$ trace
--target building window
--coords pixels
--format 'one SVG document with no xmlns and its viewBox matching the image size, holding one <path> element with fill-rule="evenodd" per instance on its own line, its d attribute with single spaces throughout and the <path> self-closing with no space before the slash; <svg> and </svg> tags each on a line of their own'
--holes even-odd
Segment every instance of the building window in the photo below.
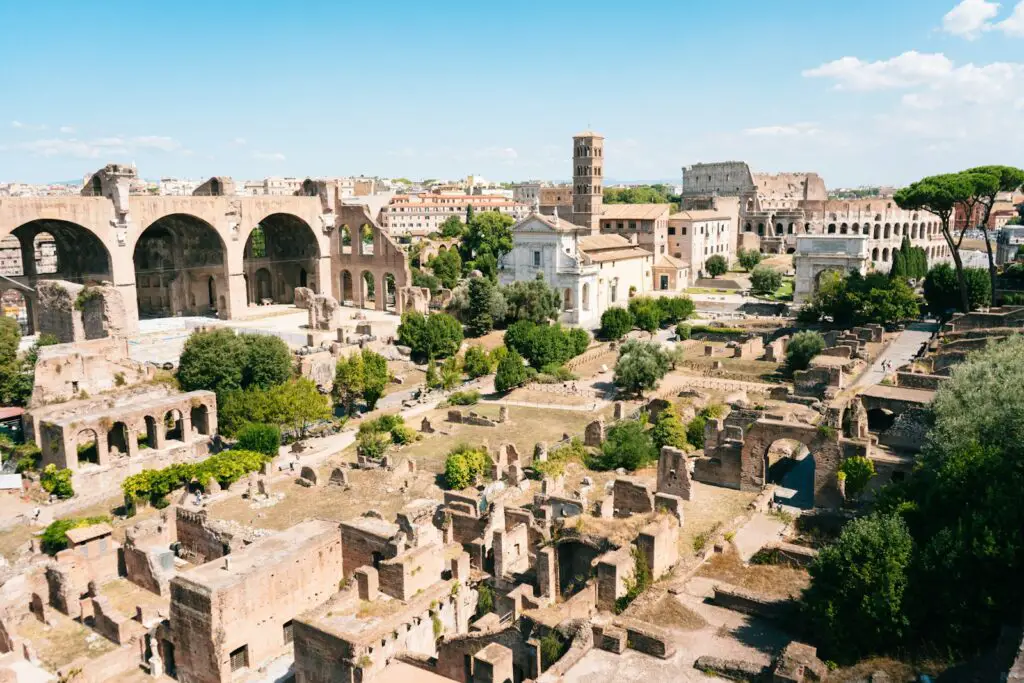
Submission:
<svg viewBox="0 0 1024 683">
<path fill-rule="evenodd" d="M 293 621 L 289 620 L 283 624 L 283 640 L 284 644 L 288 644 L 293 642 Z"/>
<path fill-rule="evenodd" d="M 686 236 L 687 234 L 687 229 L 686 227 L 682 227 L 681 230 L 681 234 L 682 236 Z"/>
<path fill-rule="evenodd" d="M 637 227 L 637 225 L 635 221 L 630 221 L 629 224 L 629 229 L 632 231 L 636 231 Z"/>
<path fill-rule="evenodd" d="M 230 653 L 230 665 L 231 671 L 236 671 L 249 667 L 248 650 L 247 645 L 243 645 L 243 646 L 235 650 Z"/>
<path fill-rule="evenodd" d="M 541 263 L 541 251 L 533 251 L 533 257 L 534 267 L 540 267 Z"/>
<path fill-rule="evenodd" d="M 668 230 L 668 234 L 671 235 L 675 235 L 676 233 L 676 231 L 674 227 L 669 227 Z"/>
</svg>

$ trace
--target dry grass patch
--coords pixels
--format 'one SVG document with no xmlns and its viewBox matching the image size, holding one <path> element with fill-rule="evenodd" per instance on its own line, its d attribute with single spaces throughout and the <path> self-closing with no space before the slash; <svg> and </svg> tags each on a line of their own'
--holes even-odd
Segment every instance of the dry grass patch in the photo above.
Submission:
<svg viewBox="0 0 1024 683">
<path fill-rule="evenodd" d="M 629 615 L 660 627 L 688 631 L 694 631 L 699 630 L 707 626 L 707 622 L 699 615 L 683 605 L 673 595 L 665 594 L 661 599 L 637 613 Z"/>
<path fill-rule="evenodd" d="M 728 550 L 726 552 L 713 555 L 697 572 L 698 576 L 717 579 L 732 585 L 762 594 L 780 598 L 797 597 L 809 584 L 809 575 L 806 570 L 780 565 L 744 565 L 734 551 Z"/>
<path fill-rule="evenodd" d="M 31 643 L 43 664 L 53 671 L 82 657 L 96 658 L 115 649 L 115 645 L 87 627 L 51 609 L 53 627 L 47 627 L 36 619 L 30 616 L 23 620 L 17 628 L 18 634 Z"/>
</svg>

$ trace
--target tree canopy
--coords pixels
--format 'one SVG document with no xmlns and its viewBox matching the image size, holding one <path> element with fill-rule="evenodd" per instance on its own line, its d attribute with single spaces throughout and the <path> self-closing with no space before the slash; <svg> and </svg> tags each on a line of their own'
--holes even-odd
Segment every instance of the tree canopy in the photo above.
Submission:
<svg viewBox="0 0 1024 683">
<path fill-rule="evenodd" d="M 631 339 L 621 345 L 614 372 L 614 384 L 626 393 L 640 395 L 645 391 L 653 390 L 669 370 L 669 359 L 659 343 Z"/>
<path fill-rule="evenodd" d="M 893 279 L 882 273 L 871 273 L 865 276 L 856 271 L 846 274 L 832 271 L 820 275 L 818 289 L 800 311 L 799 317 L 802 322 L 816 322 L 827 317 L 837 325 L 847 327 L 871 322 L 889 324 L 918 317 L 920 313 L 917 296 L 904 279 L 897 278 Z"/>
<path fill-rule="evenodd" d="M 713 278 L 726 273 L 728 270 L 728 263 L 725 258 L 725 257 L 720 254 L 714 254 L 707 259 L 705 263 L 705 271 Z"/>
<path fill-rule="evenodd" d="M 539 324 L 558 319 L 560 304 L 560 297 L 557 291 L 546 283 L 542 274 L 538 273 L 537 277 L 533 280 L 512 282 L 502 290 L 507 308 L 506 315 L 508 322 L 526 320 Z"/>
<path fill-rule="evenodd" d="M 513 249 L 513 240 L 511 228 L 515 221 L 511 216 L 494 211 L 489 211 L 478 214 L 472 215 L 467 218 L 468 227 L 461 243 L 462 256 L 464 261 L 476 261 L 478 269 L 484 270 L 480 266 L 480 257 L 488 256 L 496 260 Z"/>
<path fill-rule="evenodd" d="M 937 315 L 944 315 L 951 310 L 958 310 L 961 304 L 959 287 L 954 269 L 947 263 L 938 263 L 929 270 L 923 284 L 924 297 L 930 311 Z M 968 292 L 968 311 L 990 304 L 991 297 L 990 280 L 987 273 L 982 268 L 965 268 L 963 272 Z"/>
</svg>

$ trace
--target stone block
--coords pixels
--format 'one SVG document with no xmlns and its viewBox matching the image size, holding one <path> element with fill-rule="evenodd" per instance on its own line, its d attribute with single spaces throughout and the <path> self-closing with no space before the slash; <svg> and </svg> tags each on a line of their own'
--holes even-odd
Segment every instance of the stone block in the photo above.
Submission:
<svg viewBox="0 0 1024 683">
<path fill-rule="evenodd" d="M 421 422 L 420 431 L 427 434 L 434 433 L 435 431 L 428 417 L 424 416 L 423 420 Z"/>
<path fill-rule="evenodd" d="M 346 470 L 342 468 L 334 468 L 331 473 L 328 484 L 330 485 L 345 486 L 349 484 L 349 478 Z"/>
<path fill-rule="evenodd" d="M 658 464 L 657 485 L 657 492 L 677 496 L 686 501 L 692 500 L 693 484 L 686 454 L 682 450 L 668 446 L 664 446 L 661 451 Z"/>
<path fill-rule="evenodd" d="M 356 583 L 359 599 L 372 602 L 377 599 L 379 590 L 379 577 L 377 569 L 369 566 L 364 566 L 359 568 L 354 572 L 353 576 Z"/>
<path fill-rule="evenodd" d="M 308 326 L 310 330 L 329 331 L 337 329 L 341 323 L 341 308 L 337 300 L 328 295 L 315 295 L 309 299 L 308 310 Z"/>
<path fill-rule="evenodd" d="M 310 300 L 316 295 L 311 289 L 303 287 L 296 287 L 294 290 L 294 305 L 300 309 L 308 309 L 310 304 Z"/>
<path fill-rule="evenodd" d="M 626 414 L 626 407 L 624 402 L 620 401 L 615 401 L 613 408 L 613 420 L 621 420 L 625 418 Z"/>
<path fill-rule="evenodd" d="M 470 576 L 470 554 L 464 551 L 450 560 L 450 568 L 453 579 L 460 581 L 464 583 L 468 581 Z"/>
<path fill-rule="evenodd" d="M 535 444 L 533 457 L 535 462 L 545 462 L 548 458 L 548 447 L 546 442 L 538 442 Z"/>
<path fill-rule="evenodd" d="M 586 425 L 584 436 L 584 444 L 589 447 L 599 447 L 603 444 L 605 437 L 604 420 L 600 418 Z"/>
<path fill-rule="evenodd" d="M 673 516 L 681 527 L 684 521 L 684 514 L 683 499 L 678 496 L 660 492 L 655 494 L 655 509 L 659 511 L 663 511 L 667 512 Z"/>
<path fill-rule="evenodd" d="M 638 481 L 625 478 L 618 478 L 614 481 L 613 490 L 613 504 L 618 516 L 628 516 L 632 514 L 644 514 L 654 510 L 654 497 L 650 489 Z"/>
<path fill-rule="evenodd" d="M 318 477 L 316 472 L 312 467 L 306 466 L 302 466 L 300 473 L 300 479 L 308 482 L 307 486 L 316 486 L 318 482 Z"/>
<path fill-rule="evenodd" d="M 448 411 L 447 416 L 447 421 L 454 423 L 463 423 L 463 413 L 459 410 L 453 409 Z"/>
</svg>

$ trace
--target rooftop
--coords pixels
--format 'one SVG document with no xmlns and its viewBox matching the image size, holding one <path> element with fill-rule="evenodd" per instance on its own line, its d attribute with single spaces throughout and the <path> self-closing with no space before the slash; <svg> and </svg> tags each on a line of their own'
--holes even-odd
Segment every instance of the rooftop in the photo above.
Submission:
<svg viewBox="0 0 1024 683">
<path fill-rule="evenodd" d="M 304 551 L 311 550 L 332 540 L 341 539 L 337 523 L 317 519 L 302 522 L 286 530 L 261 539 L 235 552 L 189 570 L 176 577 L 173 581 L 188 583 L 213 593 L 240 583 L 251 575 L 275 566 L 296 564 Z"/>
<path fill-rule="evenodd" d="M 72 545 L 77 545 L 105 536 L 111 535 L 113 531 L 109 524 L 103 523 L 72 529 L 65 533 Z"/>
<path fill-rule="evenodd" d="M 860 392 L 860 395 L 876 398 L 891 399 L 924 404 L 930 403 L 934 397 L 936 391 L 878 384 L 869 387 Z"/>
<path fill-rule="evenodd" d="M 669 220 L 691 220 L 695 221 L 718 220 L 728 220 L 730 217 L 717 210 L 710 210 L 683 210 L 671 215 Z"/>
<path fill-rule="evenodd" d="M 647 203 L 649 204 L 602 204 L 602 219 L 652 220 L 667 216 L 672 208 L 670 204 Z"/>
</svg>

